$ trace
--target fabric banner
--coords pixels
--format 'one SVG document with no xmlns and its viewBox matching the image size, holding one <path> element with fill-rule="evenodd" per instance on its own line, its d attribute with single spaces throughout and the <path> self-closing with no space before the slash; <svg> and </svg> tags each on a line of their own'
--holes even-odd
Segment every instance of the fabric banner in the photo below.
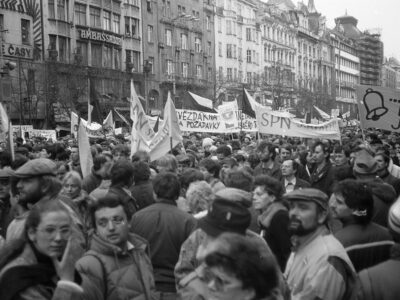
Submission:
<svg viewBox="0 0 400 300">
<path fill-rule="evenodd" d="M 239 121 L 237 117 L 235 112 L 238 111 L 238 106 L 236 101 L 232 101 L 234 102 L 228 102 L 219 106 L 218 109 L 218 113 L 227 130 L 234 130 L 239 127 Z"/>
<path fill-rule="evenodd" d="M 95 138 L 105 137 L 104 136 L 104 134 L 103 129 L 101 125 L 97 123 L 93 123 L 93 122 L 89 125 L 86 120 L 85 120 L 81 118 L 81 122 L 86 129 L 88 137 Z M 79 118 L 77 114 L 73 112 L 71 112 L 71 135 L 72 133 L 76 139 L 77 136 L 78 128 Z"/>
<path fill-rule="evenodd" d="M 91 149 L 87 132 L 86 127 L 83 123 L 82 120 L 78 125 L 78 142 L 79 156 L 81 169 L 83 177 L 84 178 L 89 175 L 91 174 L 91 170 L 93 166 L 93 158 L 91 153 Z"/>
<path fill-rule="evenodd" d="M 176 109 L 178 118 L 179 124 L 181 131 L 194 132 L 224 133 L 229 132 L 238 132 L 241 130 L 251 132 L 257 132 L 257 124 L 256 119 L 250 117 L 240 111 L 235 111 L 235 115 L 238 122 L 238 126 L 231 130 L 227 130 L 225 123 L 221 119 L 220 115 L 215 113 L 209 113 L 197 111 L 189 110 Z"/>
<path fill-rule="evenodd" d="M 377 128 L 392 131 L 400 132 L 400 91 L 398 90 L 376 86 L 357 85 L 357 99 L 359 110 L 360 123 L 362 128 Z"/>
<path fill-rule="evenodd" d="M 322 138 L 336 140 L 340 140 L 339 119 L 331 119 L 330 121 L 319 124 L 310 124 L 302 123 L 294 118 L 286 117 L 283 114 L 265 109 L 259 108 L 256 112 L 257 123 L 260 133 L 280 135 L 287 136 L 309 138 Z"/>
<path fill-rule="evenodd" d="M 25 136 L 24 132 L 28 132 L 30 138 L 35 137 L 41 137 L 46 138 L 47 141 L 51 139 L 54 142 L 58 141 L 57 140 L 56 130 L 43 130 L 33 129 L 29 131 L 22 131 L 22 136 Z"/>
</svg>

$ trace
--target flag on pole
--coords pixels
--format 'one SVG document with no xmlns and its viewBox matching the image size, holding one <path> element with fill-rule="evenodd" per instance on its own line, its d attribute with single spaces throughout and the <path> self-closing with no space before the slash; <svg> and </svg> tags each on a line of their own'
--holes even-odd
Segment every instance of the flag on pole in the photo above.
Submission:
<svg viewBox="0 0 400 300">
<path fill-rule="evenodd" d="M 94 83 L 94 79 L 90 78 L 89 80 L 90 90 L 90 101 L 89 105 L 93 105 L 93 110 L 91 116 L 91 122 L 95 122 L 99 124 L 103 124 L 103 119 L 102 110 L 100 104 L 100 95 L 97 91 Z"/>
<path fill-rule="evenodd" d="M 131 124 L 120 112 L 119 113 L 117 109 L 114 109 L 114 113 L 115 112 L 117 117 L 118 117 L 125 123 L 126 123 L 130 128 Z"/>
<path fill-rule="evenodd" d="M 155 133 L 158 132 L 159 127 L 160 115 L 158 115 L 156 122 L 154 126 L 153 130 Z"/>
<path fill-rule="evenodd" d="M 14 140 L 12 126 L 6 111 L 1 102 L 0 105 L 0 137 L 3 141 L 7 140 L 8 143 L 8 147 L 13 161 L 14 159 Z"/>
<path fill-rule="evenodd" d="M 88 117 L 87 124 L 90 126 L 92 122 L 92 116 L 93 108 L 93 104 L 92 106 L 89 102 L 88 104 Z"/>
<path fill-rule="evenodd" d="M 150 125 L 142 105 L 136 93 L 134 86 L 133 81 L 131 81 L 131 93 L 130 100 L 131 104 L 130 109 L 130 117 L 133 122 L 131 132 L 131 155 L 141 150 L 145 151 L 149 151 L 149 144 L 154 136 L 154 132 Z"/>
<path fill-rule="evenodd" d="M 171 95 L 169 91 L 167 102 L 164 109 L 164 121 L 162 126 L 152 140 L 150 144 L 150 157 L 151 161 L 156 160 L 168 153 L 171 149 L 171 147 L 174 147 L 181 143 L 183 139 L 181 133 L 175 107 L 172 101 Z"/>
<path fill-rule="evenodd" d="M 91 170 L 93 166 L 93 160 L 88 136 L 86 131 L 86 127 L 80 119 L 78 126 L 78 144 L 80 163 L 83 178 L 91 174 Z"/>
<path fill-rule="evenodd" d="M 255 108 L 256 102 L 250 95 L 244 87 L 243 89 L 242 98 L 240 102 L 240 106 L 239 107 L 241 108 L 242 112 L 251 117 L 253 118 L 257 117 L 255 115 L 256 106 Z"/>
<path fill-rule="evenodd" d="M 111 110 L 107 116 L 103 123 L 103 127 L 105 130 L 114 132 L 115 128 L 115 124 L 113 116 L 113 111 Z"/>
</svg>

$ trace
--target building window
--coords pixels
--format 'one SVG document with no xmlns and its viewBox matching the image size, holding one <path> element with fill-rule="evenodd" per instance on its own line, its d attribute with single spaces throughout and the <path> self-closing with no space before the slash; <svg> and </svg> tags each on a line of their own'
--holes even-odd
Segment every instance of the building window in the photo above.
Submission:
<svg viewBox="0 0 400 300">
<path fill-rule="evenodd" d="M 227 51 L 226 56 L 227 58 L 231 58 L 233 57 L 232 54 L 232 46 L 231 44 L 227 44 Z"/>
<path fill-rule="evenodd" d="M 133 65 L 133 71 L 138 72 L 140 72 L 140 52 L 138 51 L 130 51 L 131 53 L 131 61 Z M 128 49 L 127 51 L 129 51 Z"/>
<path fill-rule="evenodd" d="M 48 49 L 55 50 L 57 49 L 57 36 L 55 35 L 49 35 L 49 45 Z"/>
<path fill-rule="evenodd" d="M 77 41 L 76 43 L 77 47 L 76 51 L 76 55 L 79 56 L 81 60 L 81 64 L 86 65 L 88 64 L 88 44 L 86 43 Z"/>
<path fill-rule="evenodd" d="M 112 58 L 113 48 L 111 46 L 105 45 L 104 44 L 103 51 L 103 67 L 108 68 L 112 68 Z"/>
<path fill-rule="evenodd" d="M 58 53 L 59 61 L 63 62 L 67 62 L 67 58 L 69 51 L 68 52 L 67 38 L 63 37 L 58 37 L 58 49 L 59 49 Z"/>
<path fill-rule="evenodd" d="M 114 61 L 114 68 L 117 69 L 121 69 L 121 49 L 114 48 L 114 55 L 113 53 Z"/>
<path fill-rule="evenodd" d="M 22 44 L 26 45 L 30 45 L 30 20 L 22 19 L 21 20 L 21 32 Z"/>
<path fill-rule="evenodd" d="M 86 5 L 81 4 L 77 3 L 75 3 L 75 20 L 76 24 L 81 25 L 87 26 L 86 25 Z"/>
<path fill-rule="evenodd" d="M 152 4 L 151 0 L 147 0 L 147 11 L 151 13 L 152 11 Z"/>
<path fill-rule="evenodd" d="M 181 48 L 184 50 L 188 50 L 188 38 L 187 34 L 183 34 L 182 32 L 181 37 Z"/>
<path fill-rule="evenodd" d="M 134 37 L 138 37 L 139 35 L 139 19 L 127 17 L 125 17 L 125 34 Z"/>
<path fill-rule="evenodd" d="M 183 78 L 187 78 L 188 77 L 189 65 L 188 63 L 184 62 L 182 62 L 182 76 Z"/>
<path fill-rule="evenodd" d="M 195 52 L 199 53 L 200 51 L 201 53 L 201 39 L 199 38 L 195 38 Z"/>
<path fill-rule="evenodd" d="M 246 28 L 246 41 L 252 41 L 251 36 L 251 28 Z"/>
<path fill-rule="evenodd" d="M 168 59 L 166 60 L 167 74 L 168 75 L 173 75 L 174 73 L 174 65 L 172 60 Z"/>
<path fill-rule="evenodd" d="M 120 15 L 117 14 L 113 14 L 113 32 L 119 34 L 120 32 Z"/>
<path fill-rule="evenodd" d="M 149 25 L 147 27 L 147 41 L 150 43 L 154 42 L 153 41 L 153 26 Z"/>
<path fill-rule="evenodd" d="M 211 47 L 212 49 L 212 43 L 209 41 L 208 40 L 207 47 L 207 55 L 211 56 L 212 55 L 211 50 L 212 52 Z"/>
<path fill-rule="evenodd" d="M 202 79 L 202 66 L 200 65 L 196 65 L 196 75 L 197 79 Z"/>
<path fill-rule="evenodd" d="M 232 35 L 232 21 L 230 20 L 226 20 L 226 34 L 230 35 L 231 33 Z"/>
<path fill-rule="evenodd" d="M 111 31 L 111 13 L 108 11 L 103 11 L 103 21 L 104 21 L 103 25 L 103 29 L 106 30 Z"/>
<path fill-rule="evenodd" d="M 91 46 L 91 65 L 95 67 L 101 67 L 102 65 L 102 45 L 92 43 Z"/>
<path fill-rule="evenodd" d="M 220 17 L 218 17 L 218 32 L 222 32 L 222 18 Z"/>
<path fill-rule="evenodd" d="M 54 19 L 55 19 L 55 0 L 48 0 L 48 8 L 49 18 Z"/>
<path fill-rule="evenodd" d="M 220 42 L 218 42 L 218 53 L 221 58 L 222 56 L 222 43 Z"/>
<path fill-rule="evenodd" d="M 252 73 L 251 72 L 247 72 L 247 83 L 250 84 L 252 83 Z"/>
<path fill-rule="evenodd" d="M 0 30 L 3 30 L 4 28 L 4 15 L 2 14 L 0 14 Z"/>
<path fill-rule="evenodd" d="M 233 73 L 232 72 L 232 68 L 227 68 L 227 81 L 232 81 L 232 77 L 233 79 L 232 75 Z"/>
<path fill-rule="evenodd" d="M 238 47 L 238 60 L 241 61 L 242 61 L 242 48 Z"/>
<path fill-rule="evenodd" d="M 67 20 L 66 15 L 67 17 L 67 13 L 66 9 L 68 8 L 68 5 L 66 5 L 66 0 L 57 0 L 57 16 L 59 20 L 62 20 L 66 21 Z"/>
<path fill-rule="evenodd" d="M 251 50 L 247 50 L 247 63 L 251 63 L 252 61 L 252 51 Z"/>
<path fill-rule="evenodd" d="M 219 80 L 223 80 L 223 67 L 219 67 L 218 74 Z"/>
<path fill-rule="evenodd" d="M 212 68 L 208 68 L 207 75 L 207 79 L 208 81 L 212 81 Z"/>
<path fill-rule="evenodd" d="M 165 41 L 167 46 L 172 46 L 172 31 L 168 29 L 166 29 L 165 32 Z"/>
<path fill-rule="evenodd" d="M 207 15 L 206 18 L 206 28 L 207 30 L 211 30 L 211 19 L 209 15 Z"/>
<path fill-rule="evenodd" d="M 148 62 L 150 66 L 150 74 L 154 74 L 154 57 L 148 57 Z"/>
<path fill-rule="evenodd" d="M 91 7 L 90 8 L 90 26 L 93 27 L 101 27 L 100 9 L 99 8 Z"/>
</svg>

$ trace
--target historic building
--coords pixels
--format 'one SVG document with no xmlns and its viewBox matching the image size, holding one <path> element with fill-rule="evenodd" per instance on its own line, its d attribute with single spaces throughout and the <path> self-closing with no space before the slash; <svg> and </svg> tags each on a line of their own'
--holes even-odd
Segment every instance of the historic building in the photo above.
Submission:
<svg viewBox="0 0 400 300">
<path fill-rule="evenodd" d="M 358 42 L 358 50 L 360 57 L 360 84 L 367 85 L 373 85 L 378 86 L 382 85 L 382 64 L 384 60 L 383 44 L 380 38 L 380 32 L 366 31 L 359 37 Z"/>
<path fill-rule="evenodd" d="M 189 96 L 187 91 L 191 91 L 202 96 L 212 99 L 214 96 L 213 89 L 215 81 L 214 39 L 214 6 L 211 0 L 198 1 L 170 0 L 152 1 L 142 1 L 143 39 L 143 47 L 144 61 L 148 63 L 150 69 L 146 76 L 149 94 L 149 104 L 151 109 L 161 109 L 166 101 L 169 90 L 175 101 L 175 105 L 180 108 L 185 106 L 185 99 Z"/>
<path fill-rule="evenodd" d="M 389 60 L 385 60 L 385 62 L 382 66 L 382 86 L 394 89 L 398 88 L 397 87 L 397 73 L 396 66 L 391 65 L 390 61 Z"/>
<path fill-rule="evenodd" d="M 257 19 L 257 11 L 260 3 L 258 1 L 246 0 L 218 0 L 216 4 L 216 12 L 214 28 L 215 34 L 215 48 L 216 74 L 215 96 L 220 101 L 224 101 L 233 100 L 240 97 L 244 86 L 253 93 L 260 90 L 260 81 L 263 70 L 263 64 L 260 52 L 261 48 L 261 43 L 260 26 Z"/>
</svg>

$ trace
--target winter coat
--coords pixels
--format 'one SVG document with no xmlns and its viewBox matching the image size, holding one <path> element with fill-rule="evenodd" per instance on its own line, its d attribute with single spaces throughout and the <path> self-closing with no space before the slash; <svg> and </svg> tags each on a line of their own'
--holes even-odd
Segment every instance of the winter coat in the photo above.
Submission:
<svg viewBox="0 0 400 300">
<path fill-rule="evenodd" d="M 33 286 L 27 288 L 17 294 L 13 299 L 24 300 L 81 300 L 82 295 L 79 290 L 66 286 L 57 286 L 58 279 L 55 275 L 47 285 L 41 284 L 37 284 Z M 31 266 L 36 265 L 38 262 L 36 257 L 34 251 L 29 243 L 27 243 L 24 248 L 21 254 L 20 254 L 6 265 L 2 269 L 0 275 L 0 281 L 3 275 L 7 275 L 7 271 L 11 271 L 13 267 Z"/>
<path fill-rule="evenodd" d="M 323 168 L 319 171 L 317 169 L 317 165 L 315 165 L 312 169 L 310 178 L 311 188 L 315 188 L 320 190 L 329 196 L 331 193 L 332 186 L 335 178 L 335 173 L 334 168 L 330 162 L 328 161 Z"/>
<path fill-rule="evenodd" d="M 163 292 L 176 292 L 175 285 L 174 268 L 178 260 L 181 246 L 195 228 L 197 223 L 193 216 L 183 211 L 178 208 L 175 201 L 163 199 L 158 199 L 156 203 L 149 206 L 139 211 L 132 217 L 131 226 L 131 232 L 139 235 L 144 238 L 149 242 L 151 254 L 151 260 L 153 265 L 156 285 L 157 290 Z"/>
<path fill-rule="evenodd" d="M 381 263 L 373 267 L 364 270 L 359 273 L 360 287 L 357 300 L 395 300 L 399 299 L 400 291 L 400 286 L 399 282 L 400 274 L 400 244 L 395 244 L 392 248 L 391 259 Z"/>
<path fill-rule="evenodd" d="M 356 283 L 356 275 L 352 264 L 345 250 L 338 240 L 328 233 L 324 227 L 320 227 L 317 231 L 292 252 L 287 263 L 285 273 L 285 277 L 291 291 L 293 300 L 310 300 L 314 299 L 337 300 L 353 299 L 354 287 Z"/>
<path fill-rule="evenodd" d="M 385 227 L 387 227 L 388 212 L 390 207 L 396 199 L 396 192 L 392 186 L 384 182 L 380 178 L 376 178 L 368 182 L 369 187 L 371 188 L 374 202 L 374 210 L 372 220 L 373 222 Z"/>
<path fill-rule="evenodd" d="M 154 203 L 155 202 L 153 194 L 153 186 L 151 180 L 147 180 L 145 181 L 135 182 L 135 184 L 130 188 L 132 195 L 133 198 L 136 199 L 139 209 L 142 209 Z"/>
<path fill-rule="evenodd" d="M 84 178 L 83 177 L 82 184 L 82 189 L 88 193 L 89 194 L 99 186 L 102 180 L 101 176 L 95 174 L 93 168 L 92 169 L 91 173 Z"/>
<path fill-rule="evenodd" d="M 392 237 L 387 228 L 371 222 L 365 225 L 357 224 L 351 224 L 345 225 L 342 229 L 335 233 L 335 237 L 341 242 L 349 256 L 357 272 L 387 260 L 390 256 L 390 250 L 394 243 Z"/>
<path fill-rule="evenodd" d="M 282 177 L 281 167 L 279 163 L 275 161 L 273 164 L 272 168 L 266 168 L 265 164 L 266 163 L 262 162 L 254 168 L 254 171 L 253 176 L 255 177 L 259 175 L 267 175 L 274 178 L 279 181 L 283 178 Z"/>
<path fill-rule="evenodd" d="M 147 242 L 142 238 L 136 235 L 131 234 L 128 241 L 134 246 L 130 249 L 124 252 L 120 248 L 101 239 L 98 235 L 94 235 L 91 242 L 90 249 L 76 264 L 76 268 L 82 278 L 82 287 L 84 291 L 85 300 L 148 300 L 159 299 L 154 288 L 154 280 L 152 266 L 148 254 L 148 249 Z"/>
</svg>

